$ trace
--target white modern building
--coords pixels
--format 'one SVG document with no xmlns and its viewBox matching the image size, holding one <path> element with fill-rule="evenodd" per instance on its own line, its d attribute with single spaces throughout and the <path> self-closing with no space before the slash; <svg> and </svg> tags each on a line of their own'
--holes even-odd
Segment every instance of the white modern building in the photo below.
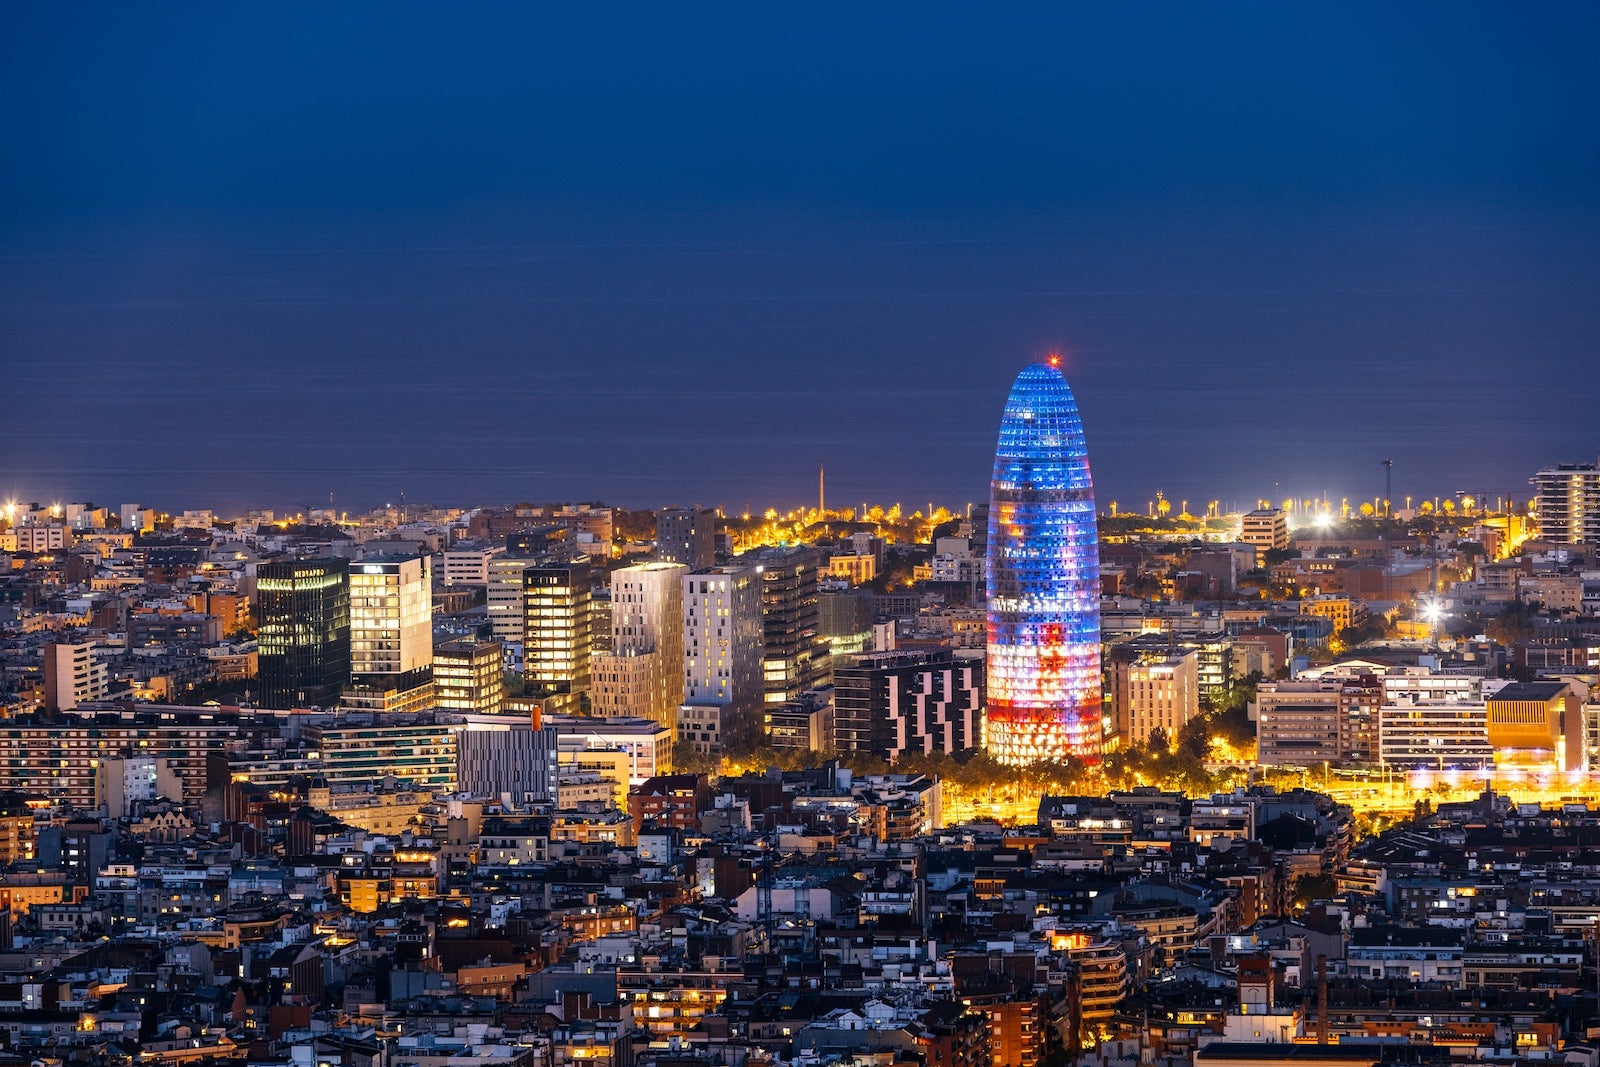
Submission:
<svg viewBox="0 0 1600 1067">
<path fill-rule="evenodd" d="M 1495 754 L 1488 737 L 1487 704 L 1425 700 L 1407 704 L 1387 704 L 1380 710 L 1379 727 L 1380 762 L 1385 765 L 1439 769 L 1478 769 L 1492 767 Z"/>
<path fill-rule="evenodd" d="M 524 571 L 535 562 L 528 558 L 500 555 L 492 558 L 485 564 L 485 579 L 487 587 L 487 613 L 493 637 L 507 644 L 521 644 L 524 639 L 525 616 L 526 612 L 525 600 Z"/>
<path fill-rule="evenodd" d="M 1600 461 L 1595 464 L 1562 464 L 1538 471 L 1530 481 L 1534 488 L 1540 539 L 1561 544 L 1600 543 Z"/>
<path fill-rule="evenodd" d="M 486 587 L 489 583 L 489 566 L 491 561 L 505 555 L 504 546 L 480 542 L 461 542 L 441 553 L 443 583 L 445 587 L 467 586 L 476 587 Z"/>
<path fill-rule="evenodd" d="M 55 642 L 44 647 L 45 706 L 50 709 L 69 710 L 81 704 L 103 699 L 109 694 L 110 684 L 109 673 L 106 663 L 94 656 L 95 645 L 90 642 Z"/>
<path fill-rule="evenodd" d="M 599 718 L 586 716 L 551 715 L 544 718 L 544 725 L 556 729 L 561 754 L 590 751 L 622 751 L 628 754 L 630 783 L 636 785 L 670 769 L 673 746 L 673 733 L 666 725 L 640 717 Z"/>
<path fill-rule="evenodd" d="M 601 710 L 602 678 L 630 688 L 607 693 L 608 713 L 622 712 L 641 715 L 671 728 L 685 693 L 684 656 L 684 578 L 689 569 L 681 564 L 653 562 L 618 569 L 611 576 L 611 649 L 593 660 L 595 710 Z"/>
<path fill-rule="evenodd" d="M 686 715 L 699 723 L 693 740 L 702 751 L 714 751 L 721 741 L 720 735 L 739 717 L 754 719 L 763 708 L 761 573 L 753 566 L 734 565 L 691 572 L 683 576 L 683 662 L 685 691 L 680 720 Z M 707 734 L 718 734 L 717 741 L 709 740 Z M 711 708 L 721 709 L 713 716 Z"/>
<path fill-rule="evenodd" d="M 416 711 L 433 705 L 432 668 L 433 651 L 431 571 L 429 557 L 376 555 L 363 558 L 350 566 L 351 684 L 342 701 L 347 707 L 386 712 Z"/>
</svg>

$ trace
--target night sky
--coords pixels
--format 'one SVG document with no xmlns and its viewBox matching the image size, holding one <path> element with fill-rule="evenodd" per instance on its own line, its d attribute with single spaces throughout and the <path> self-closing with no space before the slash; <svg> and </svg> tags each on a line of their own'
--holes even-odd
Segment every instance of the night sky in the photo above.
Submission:
<svg viewBox="0 0 1600 1067">
<path fill-rule="evenodd" d="M 1026 362 L 1058 349 L 1082 410 L 1100 502 L 1142 509 L 1158 488 L 1175 501 L 1382 494 L 1381 458 L 1394 457 L 1395 495 L 1526 491 L 1533 469 L 1600 453 L 1600 5 L 1106 4 L 1093 11 L 980 5 L 363 5 L 12 5 L 0 36 L 0 494 L 31 500 L 138 501 L 162 507 L 335 504 L 596 499 L 622 504 L 794 505 L 815 500 L 816 463 L 827 462 L 830 501 L 981 502 L 1008 384 Z"/>
</svg>

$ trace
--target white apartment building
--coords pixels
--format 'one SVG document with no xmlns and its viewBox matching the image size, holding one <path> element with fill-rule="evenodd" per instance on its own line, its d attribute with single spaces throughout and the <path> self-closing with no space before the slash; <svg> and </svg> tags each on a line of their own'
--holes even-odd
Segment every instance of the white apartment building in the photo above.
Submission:
<svg viewBox="0 0 1600 1067">
<path fill-rule="evenodd" d="M 488 560 L 485 565 L 485 580 L 487 587 L 487 613 L 493 636 L 507 644 L 521 644 L 524 640 L 526 607 L 525 602 L 524 571 L 535 562 L 529 559 L 499 555 Z"/>
<path fill-rule="evenodd" d="M 444 587 L 464 586 L 487 587 L 490 581 L 489 566 L 491 561 L 506 554 L 504 546 L 482 543 L 461 543 L 442 552 L 442 575 Z"/>
<path fill-rule="evenodd" d="M 110 677 L 106 663 L 94 656 L 95 645 L 90 642 L 58 642 L 46 645 L 44 651 L 45 704 L 47 708 L 69 710 L 81 704 L 103 699 L 110 693 Z"/>
<path fill-rule="evenodd" d="M 1137 661 L 1128 666 L 1128 717 L 1131 740 L 1142 744 L 1157 727 L 1163 730 L 1170 741 L 1175 740 L 1178 730 L 1199 712 L 1198 650 L 1185 650 L 1169 656 Z"/>
<path fill-rule="evenodd" d="M 762 707 L 762 648 L 761 575 L 754 567 L 736 565 L 687 573 L 683 578 L 683 626 L 684 704 L 732 706 L 736 711 L 754 713 Z"/>
<path fill-rule="evenodd" d="M 1487 706 L 1482 702 L 1470 703 L 1423 700 L 1404 704 L 1387 704 L 1380 710 L 1379 729 L 1380 761 L 1386 765 L 1440 769 L 1475 769 L 1493 766 L 1495 752 L 1489 743 Z"/>
<path fill-rule="evenodd" d="M 596 708 L 600 707 L 600 677 L 603 667 L 619 677 L 627 675 L 631 684 L 643 684 L 643 690 L 628 693 L 624 697 L 634 712 L 671 727 L 685 694 L 684 659 L 684 578 L 689 569 L 679 563 L 649 562 L 613 571 L 611 582 L 611 652 L 594 660 Z M 643 660 L 650 665 L 651 676 L 642 682 L 637 681 L 639 663 L 622 663 L 625 659 Z"/>
</svg>

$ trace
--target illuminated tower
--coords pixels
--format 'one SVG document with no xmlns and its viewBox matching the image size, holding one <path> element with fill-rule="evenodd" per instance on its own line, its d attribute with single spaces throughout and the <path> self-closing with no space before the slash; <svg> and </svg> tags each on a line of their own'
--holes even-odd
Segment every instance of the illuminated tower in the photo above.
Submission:
<svg viewBox="0 0 1600 1067">
<path fill-rule="evenodd" d="M 987 586 L 988 602 L 986 748 L 1001 762 L 1017 765 L 1071 755 L 1098 760 L 1102 737 L 1098 551 L 1096 513 L 1082 426 L 1075 399 L 1053 359 L 1032 365 L 1020 372 L 1007 399 L 998 439 L 989 510 Z"/>
</svg>

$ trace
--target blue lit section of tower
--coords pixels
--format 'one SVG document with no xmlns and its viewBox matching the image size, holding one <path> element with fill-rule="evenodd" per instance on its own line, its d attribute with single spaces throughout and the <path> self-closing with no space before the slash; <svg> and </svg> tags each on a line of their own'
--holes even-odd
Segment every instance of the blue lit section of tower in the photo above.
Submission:
<svg viewBox="0 0 1600 1067">
<path fill-rule="evenodd" d="M 1092 484 L 1081 420 L 1073 394 L 1053 360 L 1031 365 L 1018 374 L 1006 403 L 998 439 L 989 510 L 987 573 L 987 674 L 986 747 L 1000 762 L 1018 765 L 1070 755 L 1096 760 L 1101 752 L 1102 696 L 1100 649 L 1098 534 Z"/>
</svg>

